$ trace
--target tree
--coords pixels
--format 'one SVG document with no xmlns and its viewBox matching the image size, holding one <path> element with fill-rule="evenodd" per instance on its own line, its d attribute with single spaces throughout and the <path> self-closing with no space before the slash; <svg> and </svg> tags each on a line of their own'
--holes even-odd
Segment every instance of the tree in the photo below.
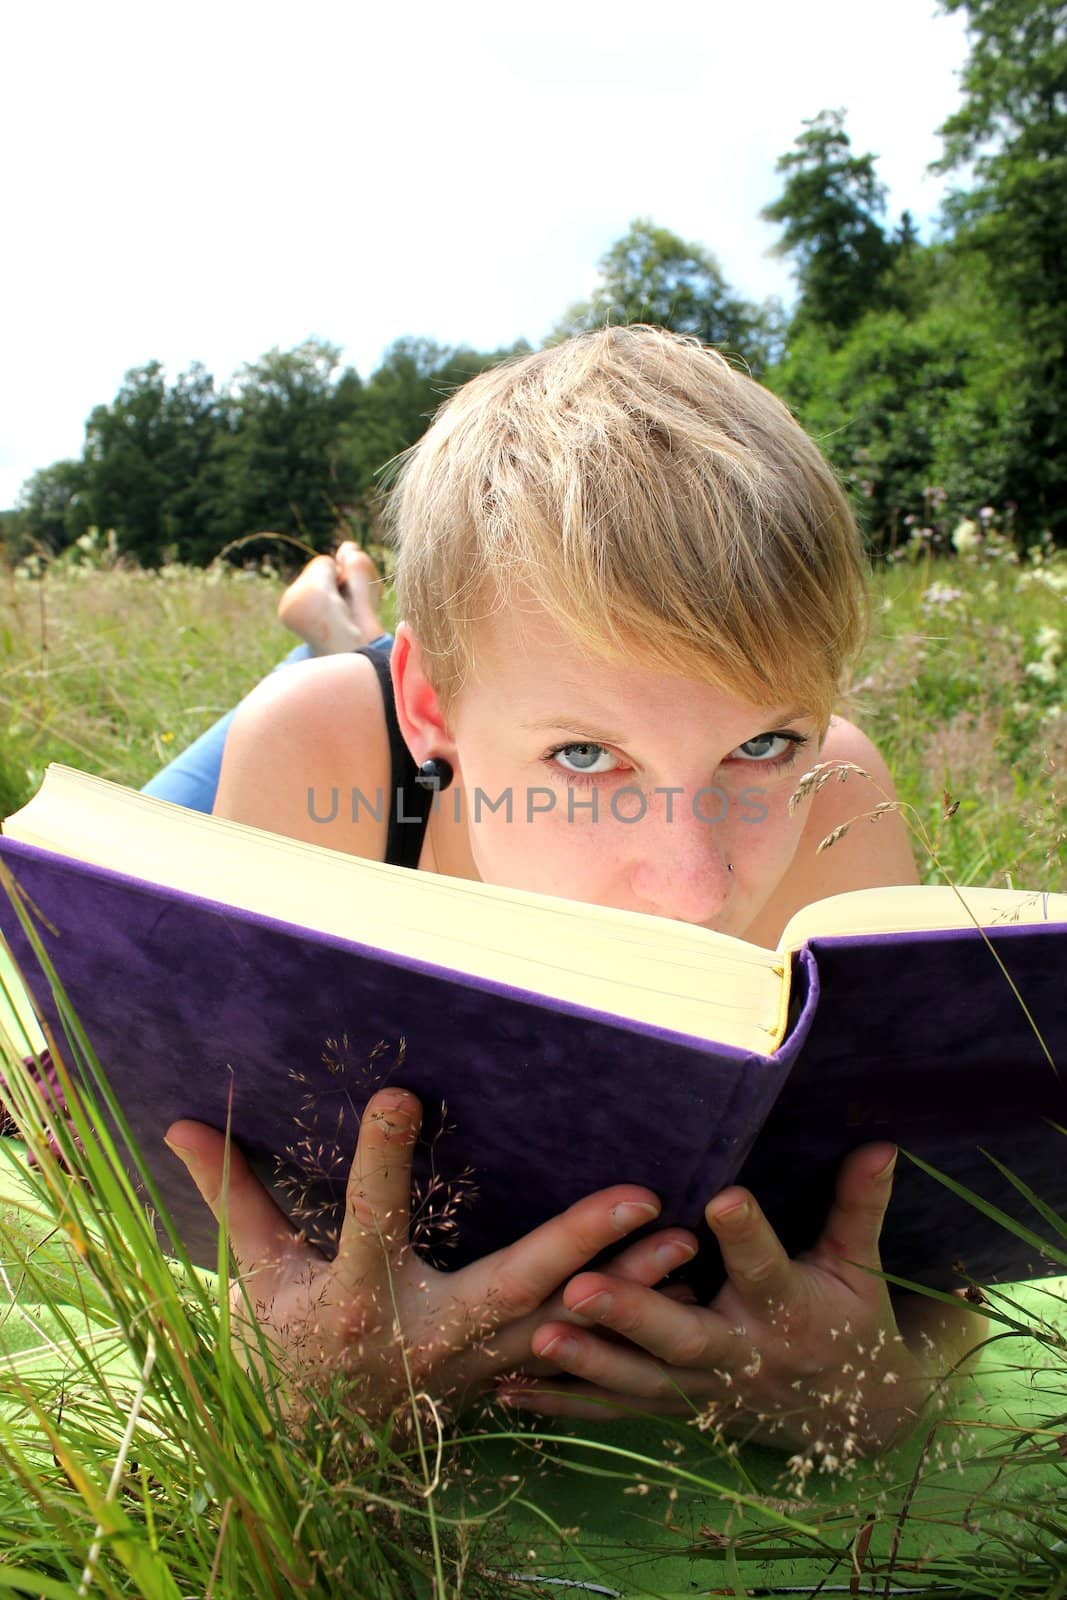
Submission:
<svg viewBox="0 0 1067 1600">
<path fill-rule="evenodd" d="M 157 360 L 128 372 L 112 404 L 95 407 L 87 421 L 83 468 L 85 480 L 84 498 L 90 524 L 115 530 L 120 549 L 151 565 L 171 546 L 183 558 L 198 558 L 210 540 L 199 495 L 200 481 L 208 463 L 221 422 L 220 406 L 211 375 L 196 363 L 168 389 L 165 370 Z"/>
<path fill-rule="evenodd" d="M 647 219 L 637 219 L 597 263 L 601 280 L 589 300 L 572 305 L 554 332 L 559 338 L 606 324 L 651 323 L 741 355 L 754 370 L 762 369 L 769 359 L 774 336 L 774 306 L 758 308 L 738 297 L 729 287 L 714 256 L 701 246 L 687 241 Z"/>
<path fill-rule="evenodd" d="M 775 170 L 787 178 L 781 196 L 762 210 L 763 219 L 783 225 L 784 231 L 773 253 L 794 258 L 799 297 L 792 326 L 817 325 L 838 339 L 868 311 L 883 308 L 890 299 L 885 280 L 897 254 L 878 219 L 885 213 L 886 190 L 876 177 L 874 155 L 853 155 L 842 110 L 825 110 L 805 123 L 793 149 L 779 158 Z M 903 225 L 903 241 L 911 245 L 910 217 Z"/>
<path fill-rule="evenodd" d="M 943 173 L 973 162 L 974 186 L 951 197 L 946 209 L 956 251 L 979 258 L 999 298 L 1013 309 L 1028 353 L 1015 378 L 1030 421 L 1024 433 L 1031 441 L 1018 465 L 1017 499 L 1022 515 L 1047 521 L 1060 537 L 1067 537 L 1067 180 L 1067 16 L 1061 0 L 941 0 L 946 11 L 967 13 L 970 53 L 962 75 L 963 103 L 941 128 L 945 151 L 938 166 Z"/>
<path fill-rule="evenodd" d="M 277 530 L 317 545 L 326 541 L 336 527 L 342 507 L 358 498 L 362 483 L 343 446 L 344 430 L 360 413 L 363 385 L 354 369 L 340 367 L 340 350 L 324 341 L 311 340 L 290 351 L 273 350 L 240 371 L 226 396 L 226 428 L 217 434 L 203 494 L 207 518 L 216 547 L 255 530 Z"/>
<path fill-rule="evenodd" d="M 365 385 L 358 410 L 343 424 L 339 446 L 360 487 L 352 514 L 361 536 L 373 526 L 382 468 L 421 438 L 436 412 L 452 393 L 471 378 L 505 360 L 530 351 L 525 341 L 491 352 L 479 352 L 466 347 L 447 347 L 425 338 L 404 337 L 394 341 Z"/>
<path fill-rule="evenodd" d="M 920 317 L 908 317 L 898 310 L 870 313 L 837 345 L 828 344 L 814 325 L 800 331 L 791 344 L 788 358 L 772 376 L 774 385 L 830 459 L 850 491 L 856 513 L 873 547 L 883 549 L 905 535 L 906 520 L 932 521 L 932 496 L 957 520 L 986 504 L 1001 505 L 1013 497 L 1013 463 L 1019 455 L 1021 420 L 1018 390 L 1008 379 L 1015 356 L 1007 328 L 991 343 L 997 317 L 978 283 L 955 280 Z"/>
<path fill-rule="evenodd" d="M 43 546 L 57 554 L 85 532 L 93 520 L 85 497 L 86 475 L 83 461 L 63 460 L 34 473 L 21 490 L 18 505 L 5 524 L 3 539 L 7 554 L 12 559 L 18 559 L 35 545 Z"/>
</svg>

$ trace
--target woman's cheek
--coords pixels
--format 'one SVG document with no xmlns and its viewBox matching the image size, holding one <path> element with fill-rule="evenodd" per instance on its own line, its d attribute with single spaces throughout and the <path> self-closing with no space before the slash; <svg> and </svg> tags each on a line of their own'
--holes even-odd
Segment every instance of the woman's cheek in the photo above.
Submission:
<svg viewBox="0 0 1067 1600">
<path fill-rule="evenodd" d="M 575 790 L 574 801 L 568 806 L 567 790 L 546 784 L 530 791 L 529 804 L 515 807 L 511 826 L 501 815 L 486 820 L 477 832 L 480 836 L 472 844 L 481 876 L 502 884 L 582 901 L 599 902 L 607 898 L 613 851 L 602 819 L 581 807 L 585 789 Z"/>
<path fill-rule="evenodd" d="M 773 892 L 793 860 L 804 829 L 804 817 L 798 813 L 792 817 L 789 812 L 789 797 L 793 788 L 775 790 L 752 784 L 738 794 L 735 810 L 737 824 L 733 830 L 734 847 L 759 869 L 760 876 L 773 880 L 768 891 Z"/>
</svg>

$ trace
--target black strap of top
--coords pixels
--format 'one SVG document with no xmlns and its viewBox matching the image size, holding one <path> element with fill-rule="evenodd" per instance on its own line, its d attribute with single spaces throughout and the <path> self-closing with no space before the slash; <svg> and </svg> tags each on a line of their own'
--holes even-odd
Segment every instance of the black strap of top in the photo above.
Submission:
<svg viewBox="0 0 1067 1600">
<path fill-rule="evenodd" d="M 391 765 L 387 805 L 388 825 L 385 860 L 389 864 L 417 869 L 434 793 L 415 784 L 417 767 L 403 739 L 396 713 L 388 651 L 377 647 L 356 650 L 370 661 L 377 675 L 382 694 Z"/>
</svg>

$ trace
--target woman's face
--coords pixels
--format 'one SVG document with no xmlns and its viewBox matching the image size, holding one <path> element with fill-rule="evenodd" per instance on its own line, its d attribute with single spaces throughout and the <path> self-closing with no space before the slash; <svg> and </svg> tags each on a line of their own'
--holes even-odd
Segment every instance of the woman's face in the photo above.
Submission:
<svg viewBox="0 0 1067 1600">
<path fill-rule="evenodd" d="M 581 652 L 544 611 L 508 608 L 487 621 L 478 643 L 477 669 L 447 719 L 455 743 L 456 785 L 439 803 L 464 820 L 477 873 L 486 882 L 682 920 L 743 936 L 781 881 L 797 849 L 805 814 L 790 817 L 787 803 L 799 779 L 818 759 L 819 729 L 815 718 L 799 705 L 758 706 L 712 686 L 668 675 L 637 663 L 615 664 Z"/>
</svg>

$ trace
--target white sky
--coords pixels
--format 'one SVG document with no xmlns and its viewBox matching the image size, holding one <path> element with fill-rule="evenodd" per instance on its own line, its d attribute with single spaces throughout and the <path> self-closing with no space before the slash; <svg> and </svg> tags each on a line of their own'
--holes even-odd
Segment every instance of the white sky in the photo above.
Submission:
<svg viewBox="0 0 1067 1600">
<path fill-rule="evenodd" d="M 956 104 L 966 45 L 961 17 L 940 15 L 933 0 L 531 0 L 404 1 L 385 18 L 374 0 L 35 0 L 5 7 L 1 28 L 4 245 L 0 249 L 0 507 L 10 505 L 32 470 L 80 452 L 88 410 L 112 399 L 127 368 L 160 358 L 172 377 L 197 358 L 221 381 L 275 345 L 286 349 L 315 334 L 336 343 L 365 377 L 394 338 L 408 333 L 483 348 L 543 336 L 568 305 L 592 287 L 598 255 L 642 215 L 714 250 L 731 285 L 750 298 L 790 294 L 786 267 L 766 255 L 777 233 L 757 213 L 781 189 L 773 167 L 811 115 L 844 105 L 854 150 L 876 152 L 893 219 L 907 206 L 922 224 L 935 212 L 944 186 L 924 170 L 941 151 L 935 130 Z"/>
</svg>

